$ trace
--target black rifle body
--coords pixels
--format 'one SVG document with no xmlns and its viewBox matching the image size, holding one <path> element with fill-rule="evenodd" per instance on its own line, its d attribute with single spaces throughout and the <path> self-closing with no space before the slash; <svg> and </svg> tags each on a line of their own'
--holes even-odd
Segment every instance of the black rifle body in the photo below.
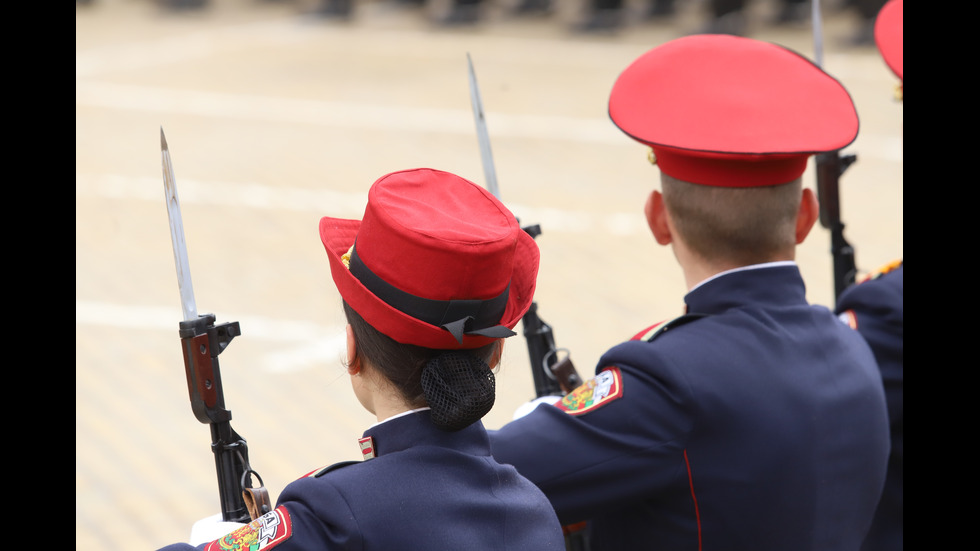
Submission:
<svg viewBox="0 0 980 551">
<path fill-rule="evenodd" d="M 198 420 L 210 426 L 211 438 L 217 476 L 222 517 L 224 521 L 246 523 L 252 520 L 242 492 L 246 486 L 250 486 L 252 472 L 249 466 L 246 441 L 230 426 L 231 412 L 225 408 L 218 356 L 228 345 L 234 337 L 240 335 L 240 328 L 237 321 L 214 326 L 215 316 L 211 314 L 202 314 L 195 320 L 181 321 L 179 331 L 192 410 Z"/>
<path fill-rule="evenodd" d="M 536 397 L 554 396 L 559 397 L 578 387 L 582 382 L 574 367 L 566 350 L 556 348 L 552 328 L 537 315 L 537 303 L 532 301 L 529 309 L 522 318 L 523 334 L 526 340 Z M 487 179 L 487 188 L 499 201 L 500 199 L 484 113 L 472 61 L 467 53 L 471 98 L 481 155 Z M 589 543 L 584 531 L 584 524 L 564 527 L 566 551 L 588 551 Z M 536 238 L 541 232 L 539 225 L 521 227 L 531 238 Z"/>
<path fill-rule="evenodd" d="M 532 302 L 528 311 L 522 318 L 523 334 L 526 340 L 536 397 L 554 396 L 559 397 L 572 391 L 583 383 L 574 366 L 567 351 L 556 347 L 552 328 L 537 315 L 537 302 Z M 573 525 L 563 526 L 566 551 L 589 551 L 590 543 L 586 532 L 587 523 L 583 522 Z M 540 233 L 540 227 L 535 225 L 523 228 L 529 235 L 536 238 Z"/>
<path fill-rule="evenodd" d="M 816 155 L 816 173 L 818 199 L 820 207 L 820 224 L 831 232 L 831 251 L 833 263 L 834 295 L 836 301 L 844 290 L 856 281 L 856 266 L 854 249 L 844 236 L 844 224 L 841 220 L 839 190 L 839 179 L 844 172 L 856 159 L 855 155 L 841 156 L 838 151 Z"/>
<path fill-rule="evenodd" d="M 561 396 L 581 385 L 582 381 L 570 359 L 567 351 L 556 347 L 552 327 L 538 316 L 536 302 L 532 302 L 528 312 L 522 317 L 523 334 L 526 340 L 536 397 L 553 396 Z M 525 232 L 535 238 L 541 233 L 540 227 L 535 225 L 523 228 Z"/>
</svg>

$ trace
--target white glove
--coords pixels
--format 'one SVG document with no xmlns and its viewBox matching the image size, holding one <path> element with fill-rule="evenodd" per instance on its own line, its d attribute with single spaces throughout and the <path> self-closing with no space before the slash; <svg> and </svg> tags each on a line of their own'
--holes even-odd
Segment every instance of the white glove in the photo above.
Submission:
<svg viewBox="0 0 980 551">
<path fill-rule="evenodd" d="M 541 404 L 546 404 L 553 405 L 563 398 L 560 396 L 544 396 L 526 403 L 525 403 L 518 407 L 513 416 L 513 419 L 517 419 L 528 414 Z"/>
<path fill-rule="evenodd" d="M 222 521 L 223 517 L 221 513 L 199 520 L 193 525 L 189 542 L 192 545 L 198 545 L 216 540 L 245 525 L 237 522 L 230 522 Z"/>
</svg>

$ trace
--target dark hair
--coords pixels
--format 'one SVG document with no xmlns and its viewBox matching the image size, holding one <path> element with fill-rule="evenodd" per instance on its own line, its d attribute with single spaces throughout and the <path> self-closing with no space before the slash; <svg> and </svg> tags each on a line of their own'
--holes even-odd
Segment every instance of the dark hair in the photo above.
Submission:
<svg viewBox="0 0 980 551">
<path fill-rule="evenodd" d="M 430 406 L 432 423 L 445 430 L 453 431 L 462 429 L 483 417 L 492 408 L 495 398 L 495 379 L 489 363 L 500 343 L 496 341 L 483 347 L 470 350 L 439 350 L 398 342 L 377 330 L 344 301 L 344 310 L 355 337 L 355 357 L 350 361 L 364 360 L 391 384 L 412 408 Z"/>
</svg>

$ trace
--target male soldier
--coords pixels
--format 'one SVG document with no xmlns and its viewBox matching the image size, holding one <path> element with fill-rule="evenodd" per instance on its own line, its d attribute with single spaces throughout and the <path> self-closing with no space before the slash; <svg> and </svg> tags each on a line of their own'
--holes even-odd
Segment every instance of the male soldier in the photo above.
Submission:
<svg viewBox="0 0 980 551">
<path fill-rule="evenodd" d="M 903 283 L 904 277 L 903 260 L 897 260 L 879 269 L 857 285 L 851 286 L 841 294 L 837 306 L 841 319 L 860 332 L 870 345 L 878 363 L 886 395 L 891 433 L 891 450 L 885 487 L 870 531 L 862 549 L 866 551 L 901 551 L 903 547 L 903 429 L 904 425 L 903 408 Z M 903 0 L 891 0 L 881 11 L 876 20 L 875 40 L 886 63 L 903 83 Z"/>
<path fill-rule="evenodd" d="M 656 242 L 671 246 L 687 281 L 686 315 L 648 330 L 606 352 L 596 366 L 596 377 L 552 405 L 544 404 L 490 434 L 494 457 L 515 467 L 545 492 L 565 526 L 588 520 L 593 551 L 632 549 L 818 550 L 857 549 L 866 534 L 883 485 L 889 443 L 884 395 L 873 355 L 863 339 L 838 321 L 828 308 L 809 305 L 794 253 L 819 216 L 815 194 L 800 183 L 810 154 L 843 148 L 855 139 L 859 122 L 851 98 L 840 84 L 802 56 L 774 44 L 728 35 L 693 35 L 668 42 L 639 57 L 617 79 L 608 102 L 611 119 L 625 134 L 653 148 L 663 190 L 651 192 L 644 211 Z"/>
</svg>

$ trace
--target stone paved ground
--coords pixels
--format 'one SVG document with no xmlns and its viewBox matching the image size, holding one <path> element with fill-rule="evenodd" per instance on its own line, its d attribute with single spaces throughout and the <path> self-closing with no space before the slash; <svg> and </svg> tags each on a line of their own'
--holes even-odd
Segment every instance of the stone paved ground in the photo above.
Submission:
<svg viewBox="0 0 980 551">
<path fill-rule="evenodd" d="M 606 347 L 681 310 L 684 283 L 669 251 L 656 245 L 643 226 L 641 204 L 656 178 L 642 147 L 621 135 L 606 118 L 606 96 L 617 74 L 642 51 L 698 27 L 701 1 L 690 0 L 674 22 L 634 24 L 618 35 L 582 36 L 567 32 L 580 4 L 569 1 L 550 19 L 516 20 L 504 14 L 505 2 L 491 3 L 488 21 L 473 30 L 433 28 L 422 14 L 381 0 L 362 0 L 355 19 L 343 25 L 303 15 L 313 0 L 215 0 L 202 13 L 164 13 L 148 0 L 97 0 L 76 10 L 76 550 L 152 549 L 187 537 L 192 522 L 219 511 L 209 432 L 190 412 L 177 333 L 181 316 L 161 175 L 159 133 L 164 128 L 174 160 L 198 308 L 225 321 L 240 321 L 243 332 L 220 357 L 226 396 L 236 430 L 248 439 L 253 464 L 274 497 L 290 480 L 322 465 L 359 457 L 355 440 L 373 419 L 356 404 L 340 365 L 341 316 L 316 228 L 321 215 L 359 218 L 368 186 L 386 172 L 423 165 L 448 170 L 484 183 L 469 101 L 465 54 L 476 63 L 503 198 L 524 222 L 540 222 L 542 260 L 537 297 L 541 314 L 585 374 Z M 854 27 L 850 15 L 827 10 L 825 65 L 852 91 L 862 120 L 861 136 L 849 149 L 860 157 L 841 182 L 843 217 L 861 269 L 870 269 L 903 255 L 902 105 L 890 99 L 895 80 L 872 48 L 844 48 L 839 39 Z M 510 341 L 498 377 L 499 399 L 485 424 L 499 427 L 532 392 L 524 342 Z M 811 301 L 832 304 L 828 233 L 818 227 L 799 253 Z M 808 28 L 778 29 L 761 24 L 771 2 L 757 2 L 751 34 L 813 55 Z"/>
</svg>

